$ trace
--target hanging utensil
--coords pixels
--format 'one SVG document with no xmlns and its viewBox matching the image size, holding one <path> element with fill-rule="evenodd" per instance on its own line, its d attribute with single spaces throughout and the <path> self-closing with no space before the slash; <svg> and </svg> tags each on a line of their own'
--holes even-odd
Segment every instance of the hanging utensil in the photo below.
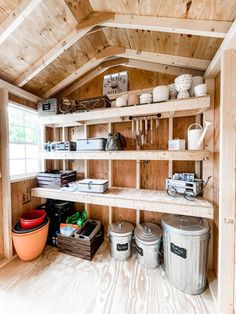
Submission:
<svg viewBox="0 0 236 314">
<path fill-rule="evenodd" d="M 158 134 L 159 122 L 159 118 L 154 119 L 156 120 L 156 131 Z"/>
<path fill-rule="evenodd" d="M 142 118 L 139 118 L 140 126 L 140 144 L 143 145 L 144 144 L 144 140 L 143 127 L 143 122 Z"/>
<path fill-rule="evenodd" d="M 135 119 L 136 125 L 136 148 L 139 149 L 140 149 L 140 137 L 139 126 L 139 122 L 138 118 Z"/>
<path fill-rule="evenodd" d="M 150 141 L 152 145 L 153 143 L 153 119 L 151 116 L 150 123 L 150 139 L 151 137 Z"/>
<path fill-rule="evenodd" d="M 145 121 L 145 144 L 148 144 L 148 120 L 146 116 Z"/>
<path fill-rule="evenodd" d="M 135 123 L 134 119 L 131 120 L 132 132 L 132 146 L 136 145 L 135 144 Z"/>
</svg>

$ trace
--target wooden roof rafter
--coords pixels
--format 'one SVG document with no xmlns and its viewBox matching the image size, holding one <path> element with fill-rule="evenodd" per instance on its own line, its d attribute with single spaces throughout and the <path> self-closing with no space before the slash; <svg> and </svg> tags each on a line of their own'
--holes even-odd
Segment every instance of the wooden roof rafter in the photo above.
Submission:
<svg viewBox="0 0 236 314">
<path fill-rule="evenodd" d="M 120 54 L 124 52 L 125 52 L 125 48 L 121 47 L 117 47 L 109 46 L 97 54 L 97 55 L 82 66 L 72 73 L 70 75 L 53 87 L 43 95 L 43 98 L 47 98 L 57 93 L 64 88 L 83 75 L 90 70 L 94 68 L 100 64 L 106 59 L 109 57 Z"/>
<path fill-rule="evenodd" d="M 0 45 L 18 28 L 21 24 L 31 13 L 42 1 L 43 0 L 22 0 L 17 6 L 10 14 L 0 25 Z"/>
<path fill-rule="evenodd" d="M 206 70 L 207 66 L 209 65 L 210 61 L 202 59 L 191 58 L 172 55 L 162 54 L 144 51 L 139 51 L 132 49 L 128 49 L 121 47 L 110 46 L 106 48 L 102 51 L 95 57 L 82 66 L 52 88 L 43 95 L 44 98 L 50 97 L 66 87 L 72 83 L 87 72 L 99 65 L 107 58 L 112 56 L 121 57 L 143 61 L 145 61 L 175 67 L 173 66 L 201 70 Z"/>
<path fill-rule="evenodd" d="M 80 80 L 71 86 L 60 93 L 60 96 L 64 97 L 69 95 L 90 81 L 110 68 L 116 66 L 123 66 L 140 69 L 144 70 L 168 74 L 178 76 L 179 75 L 188 73 L 194 75 L 203 75 L 203 71 L 189 69 L 172 66 L 165 65 L 151 62 L 137 60 L 133 59 L 119 57 L 108 61 L 103 62 L 96 68 L 85 76 Z"/>
<path fill-rule="evenodd" d="M 24 86 L 28 82 L 32 79 L 51 63 L 80 39 L 84 36 L 92 33 L 96 31 L 100 31 L 103 27 L 98 24 L 108 19 L 112 18 L 113 14 L 104 14 L 102 13 L 98 15 L 96 20 L 92 15 L 91 20 L 88 17 L 86 20 L 86 26 L 82 27 L 78 30 L 74 30 L 70 33 L 43 56 L 32 66 L 21 75 L 14 81 L 14 84 L 20 87 Z"/>
</svg>

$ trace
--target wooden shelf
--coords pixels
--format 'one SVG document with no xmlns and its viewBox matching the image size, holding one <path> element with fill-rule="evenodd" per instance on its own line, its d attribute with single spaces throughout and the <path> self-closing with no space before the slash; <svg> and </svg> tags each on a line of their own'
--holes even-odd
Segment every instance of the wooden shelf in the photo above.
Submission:
<svg viewBox="0 0 236 314">
<path fill-rule="evenodd" d="M 181 151 L 156 150 L 155 150 L 128 150 L 124 151 L 92 151 L 94 152 L 89 151 L 77 152 L 79 151 L 62 152 L 64 151 L 54 152 L 41 152 L 41 159 L 56 160 L 63 160 L 61 159 L 68 160 L 169 160 L 200 161 L 208 159 L 209 153 L 203 150 L 195 151 L 191 151 L 187 150 Z"/>
<path fill-rule="evenodd" d="M 203 96 L 201 97 L 192 97 L 187 99 L 166 101 L 168 102 L 155 103 L 144 105 L 131 106 L 118 108 L 108 108 L 104 109 L 94 110 L 88 112 L 65 114 L 61 114 L 45 116 L 41 116 L 39 120 L 41 124 L 52 127 L 65 127 L 81 125 L 85 125 L 100 123 L 114 122 L 118 122 L 127 121 L 129 116 L 156 115 L 157 113 L 161 113 L 161 118 L 180 117 L 187 116 L 191 116 L 199 114 L 207 110 L 210 106 L 210 96 Z"/>
<path fill-rule="evenodd" d="M 178 214 L 202 217 L 213 219 L 213 206 L 205 200 L 201 198 L 196 198 L 191 201 L 186 200 L 183 196 L 173 197 L 168 196 L 165 191 L 160 191 L 144 189 L 120 188 L 116 188 L 112 187 L 106 192 L 101 194 L 95 193 L 88 193 L 64 191 L 54 189 L 40 188 L 32 188 L 32 196 L 37 197 L 62 200 L 107 206 L 126 208 L 166 213 Z"/>
</svg>

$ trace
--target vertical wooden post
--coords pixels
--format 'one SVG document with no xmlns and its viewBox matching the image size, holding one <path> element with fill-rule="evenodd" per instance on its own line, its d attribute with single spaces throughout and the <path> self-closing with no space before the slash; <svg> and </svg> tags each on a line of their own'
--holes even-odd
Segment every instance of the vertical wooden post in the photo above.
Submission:
<svg viewBox="0 0 236 314">
<path fill-rule="evenodd" d="M 201 177 L 201 161 L 195 161 L 195 173 L 200 180 Z M 201 125 L 201 119 L 202 121 L 201 116 L 199 113 L 198 115 L 196 115 L 195 119 L 195 123 L 197 123 Z"/>
<path fill-rule="evenodd" d="M 12 226 L 11 201 L 11 187 L 10 182 L 9 147 L 9 139 L 8 108 L 8 90 L 4 88 L 0 88 L 0 132 L 1 154 L 1 169 L 2 179 L 1 177 L 2 185 L 2 197 L 3 219 L 3 238 L 4 256 L 7 258 L 11 258 L 13 253 L 12 250 L 12 245 L 11 234 L 10 234 Z"/>
<path fill-rule="evenodd" d="M 204 198 L 208 200 L 209 202 L 214 203 L 214 184 L 213 180 L 214 172 L 214 128 L 215 124 L 214 119 L 215 95 L 215 79 L 207 79 L 206 81 L 208 93 L 210 96 L 210 109 L 203 113 L 203 125 L 205 125 L 205 121 L 212 122 L 211 126 L 209 127 L 205 138 L 204 145 L 205 150 L 209 151 L 209 156 L 208 160 L 203 161 L 202 176 L 205 181 L 208 177 L 211 176 L 211 178 L 206 187 L 204 191 Z M 214 238 L 213 237 L 213 220 L 208 220 L 211 230 L 211 237 L 209 246 L 208 269 L 213 270 L 213 242 Z"/>
<path fill-rule="evenodd" d="M 63 142 L 68 140 L 68 128 L 66 127 L 62 127 L 62 140 Z M 69 169 L 68 168 L 68 161 L 63 159 L 63 170 Z"/>
<path fill-rule="evenodd" d="M 59 128 L 55 127 L 53 129 L 53 141 L 59 141 Z M 59 169 L 59 160 L 53 160 L 53 165 L 54 169 Z"/>
<path fill-rule="evenodd" d="M 141 185 L 140 168 L 140 160 L 136 160 L 136 189 L 140 189 Z M 140 209 L 136 209 L 136 225 L 140 224 Z"/>
<path fill-rule="evenodd" d="M 89 160 L 84 160 L 84 174 L 85 178 L 88 178 L 89 174 Z M 88 125 L 84 125 L 84 138 L 87 139 L 89 135 L 89 127 Z M 85 204 L 85 209 L 87 212 L 89 217 L 89 204 Z"/>
<path fill-rule="evenodd" d="M 171 140 L 173 139 L 173 117 L 170 117 L 169 120 L 169 134 L 168 139 Z M 171 177 L 173 173 L 173 161 L 171 160 L 169 160 L 168 165 L 168 176 Z"/>
<path fill-rule="evenodd" d="M 219 181 L 219 250 L 218 273 L 218 304 L 219 312 L 224 314 L 233 313 L 234 301 L 235 249 L 235 241 L 236 187 L 236 174 L 235 172 L 236 166 L 236 96 L 236 50 L 225 50 L 221 58 L 221 88 L 220 111 L 220 158 Z"/>
<path fill-rule="evenodd" d="M 108 176 L 109 184 L 109 188 L 112 187 L 113 183 L 113 173 L 112 164 L 112 160 L 108 160 Z M 111 224 L 113 219 L 113 215 L 112 208 L 113 207 L 109 206 L 109 224 Z M 108 125 L 108 133 L 112 133 L 112 123 L 109 122 Z"/>
<path fill-rule="evenodd" d="M 40 151 L 43 151 L 43 146 L 46 141 L 46 127 L 45 125 L 41 125 L 40 130 Z M 45 159 L 41 159 L 41 168 L 40 170 L 44 172 L 46 171 L 46 161 Z"/>
</svg>

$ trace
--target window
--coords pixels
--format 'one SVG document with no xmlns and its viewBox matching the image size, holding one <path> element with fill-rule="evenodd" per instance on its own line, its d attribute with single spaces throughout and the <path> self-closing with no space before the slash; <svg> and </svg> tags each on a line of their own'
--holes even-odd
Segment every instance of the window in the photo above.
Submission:
<svg viewBox="0 0 236 314">
<path fill-rule="evenodd" d="M 39 160 L 38 156 L 39 150 L 39 137 L 38 116 L 37 112 L 29 109 L 26 109 L 20 106 L 10 104 L 8 105 L 9 125 L 9 139 L 10 169 L 10 173 L 11 177 L 15 176 L 31 174 L 39 171 Z"/>
</svg>

